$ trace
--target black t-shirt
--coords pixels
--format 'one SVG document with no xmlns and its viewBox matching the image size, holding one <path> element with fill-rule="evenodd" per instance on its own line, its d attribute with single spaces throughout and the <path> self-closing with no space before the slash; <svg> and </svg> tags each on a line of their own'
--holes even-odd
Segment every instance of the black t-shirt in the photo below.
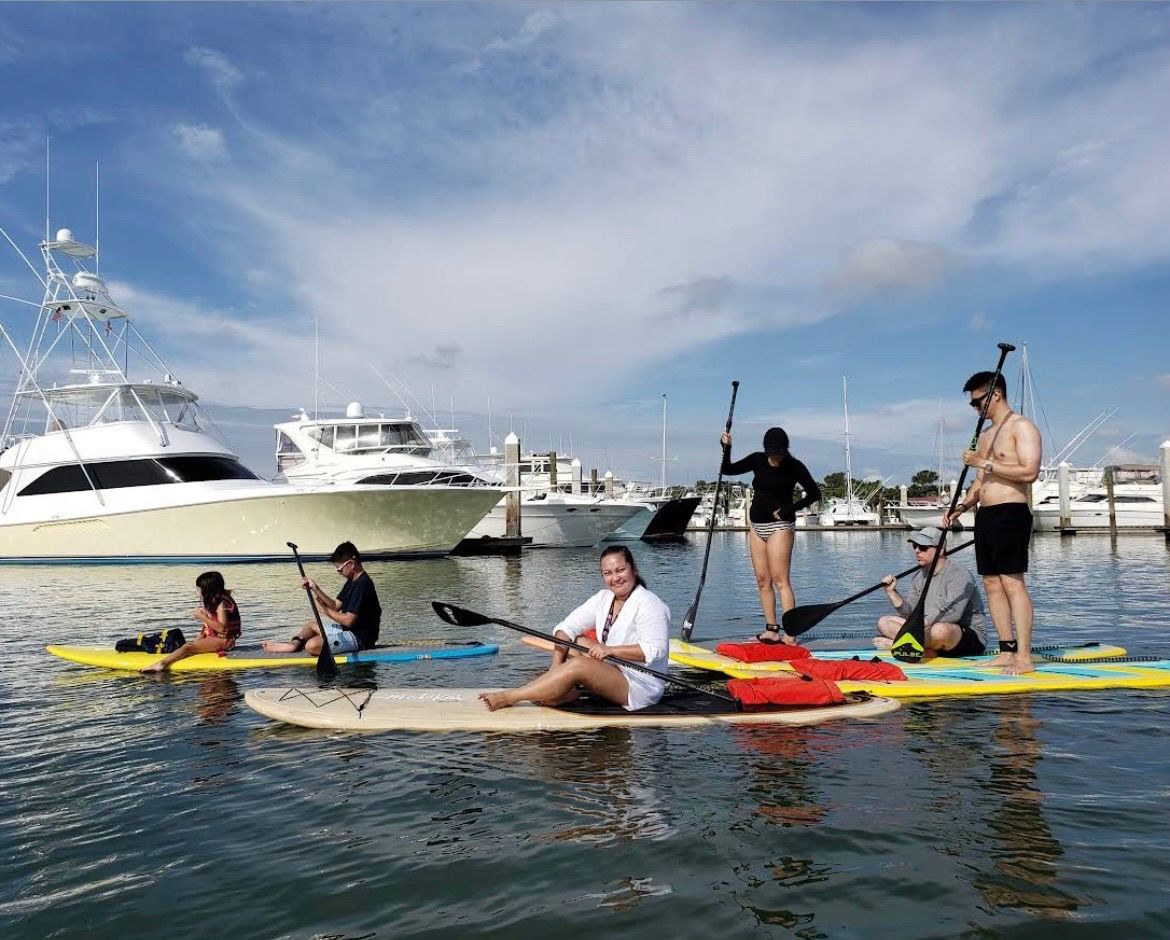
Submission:
<svg viewBox="0 0 1170 940">
<path fill-rule="evenodd" d="M 356 613 L 357 617 L 352 626 L 348 628 L 358 639 L 361 649 L 371 649 L 376 643 L 379 635 L 381 614 L 382 612 L 375 587 L 368 574 L 364 572 L 356 579 L 345 583 L 338 596 L 342 613 Z"/>
<path fill-rule="evenodd" d="M 821 499 L 821 490 L 804 464 L 789 454 L 783 458 L 778 466 L 772 466 L 764 452 L 755 452 L 733 463 L 730 458 L 730 448 L 725 446 L 721 471 L 725 475 L 741 475 L 750 471 L 754 473 L 752 484 L 753 493 L 750 511 L 750 520 L 759 523 L 777 521 L 776 510 L 780 510 L 778 520 L 794 523 L 797 511 Z M 805 494 L 801 500 L 794 502 L 794 490 L 796 483 L 801 486 Z"/>
</svg>

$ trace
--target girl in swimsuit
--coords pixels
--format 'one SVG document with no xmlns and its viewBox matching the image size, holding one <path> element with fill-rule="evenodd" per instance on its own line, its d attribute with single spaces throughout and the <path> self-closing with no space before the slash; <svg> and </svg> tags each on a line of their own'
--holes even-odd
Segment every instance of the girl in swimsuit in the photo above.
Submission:
<svg viewBox="0 0 1170 940">
<path fill-rule="evenodd" d="M 760 642 L 774 643 L 782 641 L 792 644 L 796 641 L 783 633 L 777 624 L 776 593 L 778 588 L 783 612 L 795 607 L 795 598 L 789 577 L 797 511 L 821 499 L 821 491 L 805 465 L 790 454 L 788 436 L 782 428 L 774 427 L 765 432 L 762 452 L 755 452 L 737 461 L 731 461 L 731 434 L 722 434 L 723 455 L 722 474 L 732 476 L 753 472 L 753 494 L 750 512 L 749 550 L 765 621 L 764 630 L 756 637 Z M 799 501 L 794 501 L 794 489 L 798 483 L 805 494 Z"/>
<path fill-rule="evenodd" d="M 142 670 L 142 672 L 160 672 L 169 668 L 174 662 L 198 653 L 214 653 L 224 655 L 233 648 L 241 632 L 241 620 L 238 608 L 220 573 L 216 571 L 208 571 L 196 578 L 196 588 L 201 600 L 201 606 L 191 610 L 191 617 L 203 625 L 199 638 L 188 642 L 161 660 Z"/>
</svg>

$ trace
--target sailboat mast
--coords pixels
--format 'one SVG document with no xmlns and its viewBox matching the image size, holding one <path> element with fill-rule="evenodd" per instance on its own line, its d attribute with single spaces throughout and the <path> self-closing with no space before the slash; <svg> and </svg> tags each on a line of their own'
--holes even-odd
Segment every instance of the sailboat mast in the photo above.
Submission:
<svg viewBox="0 0 1170 940">
<path fill-rule="evenodd" d="M 847 509 L 851 510 L 853 497 L 851 456 L 847 387 L 847 377 L 843 376 L 844 425 L 846 472 L 845 471 L 846 498 Z"/>
<path fill-rule="evenodd" d="M 661 478 L 660 483 L 663 495 L 665 495 L 666 487 L 667 434 L 667 394 L 662 394 L 663 404 L 662 446 L 661 459 Z"/>
</svg>

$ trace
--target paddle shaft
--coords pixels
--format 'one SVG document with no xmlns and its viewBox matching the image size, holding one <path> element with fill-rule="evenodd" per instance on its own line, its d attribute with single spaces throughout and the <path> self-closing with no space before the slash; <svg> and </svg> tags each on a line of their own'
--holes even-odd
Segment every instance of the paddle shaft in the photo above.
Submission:
<svg viewBox="0 0 1170 940">
<path fill-rule="evenodd" d="M 942 527 L 938 545 L 940 551 L 936 551 L 929 567 L 920 599 L 891 647 L 894 657 L 904 661 L 915 662 L 921 659 L 924 649 L 925 628 L 924 611 L 927 595 L 947 534 L 947 527 Z M 983 427 L 1007 357 L 1016 348 L 1008 343 L 999 343 L 1000 356 L 992 378 L 987 386 L 988 390 L 984 398 L 969 449 L 976 450 Z M 948 518 L 953 514 L 963 491 L 963 486 L 970 467 L 964 464 L 947 513 Z M 899 654 L 899 647 L 904 644 L 906 648 Z"/>
<path fill-rule="evenodd" d="M 884 586 L 884 580 L 875 585 L 861 591 L 841 601 L 831 604 L 796 607 L 786 612 L 782 619 L 790 622 L 783 624 L 785 633 L 794 637 L 806 632 L 838 609 L 876 591 Z M 920 566 L 916 565 L 894 576 L 897 580 L 919 571 Z M 951 550 L 948 554 L 952 555 L 969 547 L 974 544 L 973 540 L 962 544 Z"/>
<path fill-rule="evenodd" d="M 494 623 L 517 631 L 588 655 L 589 648 L 573 641 L 552 635 L 505 619 L 490 617 L 450 604 L 432 601 L 432 607 L 441 618 L 450 623 L 462 626 L 456 612 L 472 615 L 463 619 Z M 738 700 L 727 694 L 710 690 L 639 663 L 609 654 L 602 661 L 632 669 L 652 676 L 671 684 L 733 704 L 739 711 L 742 707 Z"/>
<path fill-rule="evenodd" d="M 715 525 L 723 473 L 722 446 L 721 449 L 721 459 L 715 487 L 710 520 L 708 525 L 706 545 L 698 584 L 694 598 L 685 616 L 681 630 L 681 637 L 686 643 L 690 641 L 705 580 Z M 725 433 L 730 433 L 732 426 L 734 410 L 739 384 L 737 379 L 732 384 L 732 395 L 727 420 L 725 426 Z"/>
<path fill-rule="evenodd" d="M 337 668 L 324 628 L 318 607 L 311 588 L 305 584 L 305 589 L 313 612 L 322 642 L 322 647 L 317 659 L 316 669 L 319 676 L 330 677 L 336 674 Z M 298 552 L 298 548 L 293 542 L 287 542 L 294 555 L 302 579 L 306 578 L 305 570 Z"/>
</svg>

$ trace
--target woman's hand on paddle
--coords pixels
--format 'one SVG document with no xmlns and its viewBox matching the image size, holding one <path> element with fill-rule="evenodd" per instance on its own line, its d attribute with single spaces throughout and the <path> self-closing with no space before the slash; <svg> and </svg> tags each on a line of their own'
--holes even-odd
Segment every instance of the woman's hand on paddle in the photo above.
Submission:
<svg viewBox="0 0 1170 940">
<path fill-rule="evenodd" d="M 730 447 L 732 440 L 730 432 L 724 432 L 721 436 L 720 441 L 722 446 L 726 447 Z"/>
<path fill-rule="evenodd" d="M 603 660 L 612 654 L 612 650 L 604 644 L 597 642 L 589 648 L 588 655 L 591 657 L 599 660 Z"/>
</svg>

